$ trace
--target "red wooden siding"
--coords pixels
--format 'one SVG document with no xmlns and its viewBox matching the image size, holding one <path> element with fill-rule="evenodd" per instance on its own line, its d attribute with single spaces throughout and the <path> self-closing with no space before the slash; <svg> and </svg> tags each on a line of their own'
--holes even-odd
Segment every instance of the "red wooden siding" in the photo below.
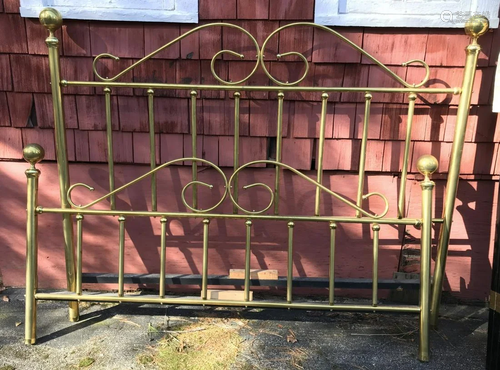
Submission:
<svg viewBox="0 0 500 370">
<path fill-rule="evenodd" d="M 46 148 L 46 163 L 55 159 L 48 62 L 45 42 L 46 32 L 35 19 L 20 18 L 18 0 L 0 0 L 0 34 L 10 36 L 0 38 L 0 160 L 20 160 L 23 145 L 36 141 Z M 196 25 L 148 23 L 79 21 L 69 20 L 57 34 L 60 39 L 62 77 L 68 79 L 95 80 L 91 68 L 94 55 L 105 52 L 120 56 L 120 61 L 100 60 L 98 70 L 101 75 L 110 77 Z M 266 66 L 272 75 L 283 81 L 294 81 L 302 75 L 304 66 L 299 59 L 290 56 L 278 61 L 275 55 L 289 51 L 303 52 L 310 62 L 310 72 L 300 86 L 392 87 L 398 85 L 368 59 L 330 34 L 321 30 L 301 27 L 287 30 L 269 40 L 265 54 Z M 417 58 L 425 60 L 431 67 L 429 87 L 460 86 L 468 39 L 462 30 L 404 29 L 357 27 L 338 27 L 334 29 L 387 64 L 394 72 L 412 84 L 423 79 L 424 69 L 417 66 L 402 67 L 401 63 Z M 216 27 L 189 36 L 122 77 L 120 81 L 218 84 L 210 71 L 210 58 L 222 48 L 245 54 L 243 61 L 225 54 L 214 66 L 220 78 L 232 81 L 242 80 L 254 67 L 255 51 L 248 37 L 233 29 Z M 471 181 L 497 179 L 500 174 L 500 132 L 497 115 L 491 113 L 492 83 L 500 45 L 500 31 L 494 30 L 479 39 L 481 49 L 462 164 L 464 195 L 482 191 L 482 201 L 494 204 L 492 181 Z M 236 24 L 249 30 L 260 43 L 276 28 L 294 21 L 313 21 L 314 0 L 199 0 L 200 24 L 221 20 Z M 383 174 L 375 186 L 397 189 L 392 175 L 401 170 L 407 115 L 407 95 L 373 94 L 369 131 L 367 170 Z M 64 88 L 69 160 L 76 162 L 107 162 L 103 92 L 101 88 Z M 331 93 L 328 100 L 324 168 L 349 172 L 352 180 L 359 166 L 359 154 L 364 112 L 364 93 Z M 420 155 L 431 153 L 441 161 L 436 178 L 443 179 L 448 166 L 456 118 L 458 96 L 422 96 L 417 99 L 412 136 L 410 173 L 416 173 L 415 162 Z M 149 164 L 147 99 L 144 91 L 118 87 L 112 91 L 112 118 L 115 160 L 126 165 L 116 167 L 135 174 L 132 164 Z M 314 170 L 317 158 L 321 97 L 314 93 L 287 93 L 285 97 L 283 124 L 283 161 L 301 170 Z M 232 93 L 204 91 L 198 94 L 197 109 L 198 155 L 222 167 L 233 167 L 234 100 Z M 156 154 L 158 163 L 191 155 L 189 91 L 157 91 L 155 95 Z M 276 133 L 277 102 L 275 92 L 241 93 L 240 112 L 241 162 L 267 158 Z M 463 212 L 463 224 L 454 225 L 454 231 L 470 238 L 475 253 L 480 243 L 468 223 L 471 212 Z M 463 261 L 455 256 L 448 266 L 453 272 L 450 288 L 460 290 L 458 267 L 463 267 Z M 261 70 L 245 83 L 252 85 L 273 85 Z M 23 164 L 2 167 L 16 171 L 17 182 L 24 182 Z M 470 278 L 477 294 L 467 292 L 468 297 L 484 298 L 475 276 Z M 21 197 L 19 190 L 2 185 L 13 200 Z M 17 254 L 22 254 L 24 244 L 21 233 L 14 237 L 20 240 Z M 56 175 L 47 163 L 43 178 Z M 418 193 L 418 186 L 411 185 L 412 193 Z M 91 171 L 88 163 L 78 168 Z M 482 250 L 485 259 L 491 252 Z M 493 238 L 491 232 L 482 239 Z M 470 272 L 478 272 L 476 264 Z"/>
<path fill-rule="evenodd" d="M 44 31 L 35 20 L 21 18 L 13 5 L 5 0 L 4 13 L 0 13 L 0 28 L 16 29 L 15 38 L 0 42 L 0 99 L 6 114 L 2 114 L 1 126 L 29 129 L 33 121 L 28 122 L 33 103 L 38 129 L 53 128 L 49 94 L 50 90 Z M 110 76 L 192 27 L 191 25 L 69 21 L 61 31 L 61 65 L 63 78 L 92 80 L 92 56 L 105 51 L 122 57 L 120 61 L 103 60 L 99 67 L 100 74 Z M 305 27 L 287 29 L 270 41 L 266 50 L 267 67 L 276 78 L 291 81 L 302 76 L 303 65 L 292 58 L 276 62 L 276 52 L 299 51 L 312 61 L 309 75 L 301 85 L 376 86 L 392 87 L 398 85 L 370 61 L 326 32 Z M 337 30 L 390 66 L 395 73 L 411 82 L 418 82 L 423 76 L 423 69 L 415 66 L 401 67 L 401 62 L 422 57 L 431 67 L 431 86 L 458 86 L 461 80 L 464 57 L 463 49 L 468 39 L 461 30 L 405 30 L 358 28 L 344 28 Z M 218 27 L 190 36 L 123 77 L 123 81 L 198 83 L 217 83 L 210 72 L 208 59 L 221 48 L 244 52 L 246 59 L 254 60 L 254 53 L 248 38 L 235 30 Z M 200 0 L 200 21 L 229 20 L 251 31 L 260 42 L 277 27 L 297 20 L 312 21 L 312 5 L 296 1 L 223 2 Z M 495 149 L 500 137 L 495 136 L 496 116 L 490 112 L 491 92 L 496 52 L 498 48 L 498 31 L 492 31 L 480 40 L 482 49 L 472 102 L 473 106 L 466 140 L 483 149 L 488 142 Z M 395 146 L 405 136 L 407 96 L 392 94 L 374 94 L 369 132 L 369 139 L 381 140 L 382 145 L 369 145 L 370 153 L 392 166 L 381 166 L 381 171 L 396 171 L 395 164 L 401 161 L 384 157 L 396 153 L 382 149 Z M 417 101 L 413 134 L 412 151 L 422 142 L 452 142 L 458 97 L 436 96 L 422 96 Z M 329 102 L 343 102 L 339 104 L 329 103 L 326 137 L 350 141 L 360 139 L 364 110 L 362 93 L 330 94 Z M 311 138 L 317 141 L 319 133 L 319 95 L 310 93 L 289 93 L 285 98 L 284 136 L 289 139 Z M 93 95 L 94 88 L 64 88 L 67 127 L 81 130 L 105 130 L 103 97 Z M 242 94 L 241 109 L 241 134 L 257 137 L 276 137 L 276 94 L 256 93 Z M 198 117 L 198 132 L 210 136 L 224 136 L 233 134 L 232 99 L 225 92 L 203 92 L 199 94 Z M 157 132 L 172 134 L 189 133 L 189 91 L 157 91 L 155 106 Z M 121 88 L 111 92 L 119 98 L 113 101 L 113 128 L 124 132 L 148 132 L 146 101 L 144 91 Z M 234 81 L 246 77 L 255 63 L 248 61 L 233 61 L 231 56 L 223 56 L 231 62 L 217 62 L 216 68 L 221 77 Z M 471 175 L 495 174 L 497 150 L 484 150 L 482 154 L 495 157 L 487 159 L 493 164 L 489 167 L 474 165 L 474 157 L 464 157 L 463 171 Z M 357 164 L 345 157 L 329 162 L 330 169 L 356 170 Z M 264 73 L 260 72 L 250 79 L 249 84 L 270 84 Z M 203 152 L 206 157 L 219 158 L 221 147 L 212 145 Z M 143 148 L 133 148 L 143 141 L 131 140 L 130 151 L 140 152 Z M 78 146 L 88 147 L 82 141 L 93 137 L 78 135 Z M 95 160 L 106 160 L 103 156 L 95 155 Z M 133 156 L 119 156 L 133 162 Z M 327 151 L 325 157 L 336 155 Z M 13 154 L 4 159 L 19 157 Z M 241 151 L 251 150 L 242 146 Z"/>
</svg>

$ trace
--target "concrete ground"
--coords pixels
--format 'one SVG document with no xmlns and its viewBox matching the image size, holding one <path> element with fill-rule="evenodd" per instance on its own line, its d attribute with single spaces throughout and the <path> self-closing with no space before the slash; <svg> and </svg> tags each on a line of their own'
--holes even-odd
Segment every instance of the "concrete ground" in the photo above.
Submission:
<svg viewBox="0 0 500 370">
<path fill-rule="evenodd" d="M 142 354 L 153 350 L 165 332 L 148 330 L 152 327 L 169 328 L 196 321 L 204 317 L 219 317 L 229 325 L 233 322 L 246 322 L 238 330 L 243 342 L 233 369 L 398 369 L 445 369 L 463 370 L 485 369 L 488 309 L 484 307 L 444 305 L 439 330 L 431 332 L 431 362 L 422 364 L 417 360 L 418 340 L 418 321 L 415 315 L 345 313 L 314 311 L 275 310 L 139 305 L 83 305 L 80 322 L 68 323 L 66 303 L 42 302 L 38 305 L 38 345 L 30 346 L 24 345 L 24 290 L 8 289 L 0 293 L 4 298 L 0 300 L 0 370 L 75 369 L 82 367 L 81 361 L 87 357 L 95 360 L 87 369 L 135 369 L 156 368 L 138 360 Z"/>
</svg>

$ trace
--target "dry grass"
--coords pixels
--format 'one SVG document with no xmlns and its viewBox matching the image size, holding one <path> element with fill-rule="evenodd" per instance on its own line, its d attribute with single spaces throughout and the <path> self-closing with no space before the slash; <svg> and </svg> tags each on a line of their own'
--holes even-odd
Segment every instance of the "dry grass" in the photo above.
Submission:
<svg viewBox="0 0 500 370">
<path fill-rule="evenodd" d="M 159 342 L 151 355 L 158 368 L 168 370 L 180 369 L 201 370 L 220 370 L 229 369 L 234 362 L 238 354 L 242 341 L 238 333 L 240 324 L 232 325 L 233 323 L 224 320 L 212 319 L 207 319 L 196 323 L 172 330 L 165 331 L 168 335 Z"/>
<path fill-rule="evenodd" d="M 300 348 L 292 348 L 294 349 L 290 349 L 288 353 L 290 356 L 291 361 L 291 365 L 295 368 L 300 369 L 304 369 L 303 365 L 310 355 L 306 349 Z"/>
</svg>

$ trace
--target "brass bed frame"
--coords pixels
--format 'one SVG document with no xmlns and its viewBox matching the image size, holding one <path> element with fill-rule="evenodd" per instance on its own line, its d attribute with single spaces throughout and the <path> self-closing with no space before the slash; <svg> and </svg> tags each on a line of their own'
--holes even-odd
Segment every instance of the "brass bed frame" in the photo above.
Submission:
<svg viewBox="0 0 500 370">
<path fill-rule="evenodd" d="M 423 60 L 411 60 L 402 65 L 418 64 L 425 68 L 425 78 L 418 84 L 408 83 L 364 50 L 334 30 L 317 24 L 303 22 L 284 25 L 270 34 L 260 47 L 256 39 L 246 30 L 234 24 L 218 23 L 201 25 L 176 38 L 110 78 L 99 76 L 96 65 L 101 58 L 120 59 L 116 56 L 105 53 L 94 58 L 93 69 L 98 81 L 69 81 L 61 78 L 59 62 L 59 42 L 54 33 L 62 26 L 62 18 L 58 11 L 48 7 L 40 13 L 40 22 L 50 32 L 47 40 L 55 125 L 56 155 L 59 177 L 61 208 L 45 208 L 38 203 L 38 179 L 41 173 L 35 166 L 44 156 L 44 149 L 36 144 L 26 145 L 23 157 L 32 165 L 26 170 L 27 182 L 27 228 L 25 342 L 33 345 L 36 340 L 36 308 L 38 300 L 57 300 L 69 302 L 69 319 L 76 322 L 79 318 L 79 301 L 150 303 L 308 309 L 376 312 L 380 311 L 418 313 L 420 317 L 419 360 L 429 361 L 429 327 L 437 324 L 438 313 L 458 182 L 460 165 L 477 61 L 480 50 L 478 38 L 488 31 L 488 20 L 481 16 L 472 17 L 467 23 L 465 29 L 472 42 L 466 47 L 466 58 L 462 86 L 449 88 L 424 88 L 430 73 L 428 65 Z M 190 90 L 192 153 L 197 153 L 197 91 L 208 90 L 233 92 L 234 101 L 234 170 L 229 179 L 217 165 L 196 156 L 176 159 L 157 166 L 155 151 L 155 119 L 154 115 L 155 91 L 164 89 Z M 282 30 L 297 26 L 309 26 L 324 30 L 362 53 L 402 86 L 395 88 L 371 87 L 303 87 L 298 85 L 308 75 L 309 63 L 303 54 L 293 51 L 276 55 L 278 59 L 291 55 L 299 58 L 304 64 L 304 74 L 296 81 L 283 83 L 270 74 L 264 62 L 265 49 L 268 41 Z M 211 62 L 211 71 L 219 85 L 119 82 L 120 77 L 168 47 L 191 34 L 208 27 L 230 27 L 244 33 L 255 47 L 256 59 L 252 72 L 240 81 L 225 81 L 215 72 L 216 59 L 224 54 L 243 58 L 243 54 L 230 50 L 221 50 L 214 55 Z M 83 187 L 93 191 L 91 186 L 81 183 L 70 185 L 62 91 L 69 86 L 102 88 L 105 100 L 109 175 L 109 193 L 85 205 L 74 204 L 71 197 L 73 189 Z M 459 94 L 455 133 L 448 174 L 442 218 L 432 218 L 432 208 L 434 183 L 429 176 L 437 170 L 438 161 L 429 154 L 418 159 L 417 168 L 424 177 L 420 184 L 422 191 L 422 214 L 420 218 L 405 218 L 406 187 L 411 139 L 412 122 L 417 94 Z M 363 194 L 367 141 L 372 93 L 402 93 L 408 96 L 408 118 L 396 219 L 385 217 L 389 206 L 387 198 L 381 193 Z M 356 202 L 350 201 L 322 184 L 327 101 L 331 92 L 353 92 L 364 93 L 365 105 Z M 141 89 L 147 91 L 149 123 L 151 171 L 122 186 L 115 188 L 112 128 L 111 89 L 121 87 Z M 410 225 L 421 228 L 421 250 L 420 301 L 418 305 L 378 305 L 378 266 L 379 232 L 381 224 Z M 343 223 L 369 224 L 373 232 L 373 259 L 372 304 L 344 304 L 335 302 L 334 289 L 336 285 L 334 269 L 336 226 Z M 207 288 L 209 284 L 208 265 L 209 227 L 211 219 L 222 219 L 244 220 L 246 230 L 245 253 L 244 295 L 243 301 L 214 300 L 207 297 Z M 288 240 L 286 291 L 286 301 L 249 300 L 249 293 L 252 282 L 250 278 L 251 235 L 253 220 L 277 220 L 287 224 Z M 281 161 L 284 99 L 287 93 L 296 91 L 321 93 L 320 133 L 318 143 L 317 176 L 313 179 Z M 326 302 L 294 302 L 292 293 L 293 281 L 293 246 L 294 224 L 303 221 L 314 221 L 327 224 L 330 231 L 330 270 L 328 282 L 329 296 Z M 168 218 L 194 218 L 203 220 L 203 261 L 201 281 L 201 297 L 171 297 L 165 293 L 166 228 Z M 82 238 L 85 215 L 106 216 L 117 216 L 119 231 L 119 259 L 118 292 L 98 294 L 82 292 Z M 124 294 L 124 265 L 125 223 L 128 216 L 138 217 L 159 218 L 161 226 L 159 294 L 154 296 L 129 296 Z M 277 93 L 276 160 L 263 159 L 243 164 L 239 163 L 239 129 L 241 92 L 265 91 Z M 37 219 L 45 213 L 62 214 L 66 265 L 67 291 L 56 293 L 38 292 L 37 287 Z M 181 199 L 188 211 L 184 212 L 172 212 L 157 209 L 157 172 L 170 165 L 187 161 L 192 163 L 192 179 L 182 190 Z M 282 170 L 288 170 L 315 186 L 315 215 L 279 215 L 280 178 Z M 238 175 L 244 169 L 257 163 L 275 167 L 275 181 L 274 188 L 262 183 L 247 185 L 242 188 L 259 186 L 269 191 L 270 201 L 265 209 L 255 211 L 243 208 L 238 202 Z M 151 209 L 127 211 L 116 209 L 115 196 L 125 188 L 150 177 L 152 193 Z M 213 186 L 198 180 L 198 163 L 209 166 L 220 175 L 224 186 L 223 194 L 218 203 L 206 210 L 198 207 L 198 186 Z M 320 215 L 321 196 L 326 193 L 353 208 L 353 215 L 342 217 Z M 433 282 L 431 287 L 431 233 L 433 224 L 439 225 L 440 231 Z M 244 84 L 260 68 L 272 82 L 274 86 L 252 86 Z M 375 214 L 362 208 L 364 201 L 371 197 L 379 197 L 385 205 L 383 213 Z M 217 213 L 216 208 L 228 198 L 233 203 L 233 213 Z M 92 206 L 109 198 L 109 210 L 93 209 Z M 185 192 L 190 187 L 193 198 L 188 201 Z M 76 238 L 73 234 L 74 217 L 76 221 Z"/>
</svg>

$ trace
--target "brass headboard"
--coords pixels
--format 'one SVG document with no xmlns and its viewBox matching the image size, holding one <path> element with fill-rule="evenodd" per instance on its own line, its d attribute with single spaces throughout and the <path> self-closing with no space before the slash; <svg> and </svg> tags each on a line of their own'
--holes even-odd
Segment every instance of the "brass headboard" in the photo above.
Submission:
<svg viewBox="0 0 500 370">
<path fill-rule="evenodd" d="M 62 18 L 56 9 L 46 8 L 40 13 L 40 20 L 50 33 L 46 41 L 48 47 L 55 126 L 57 160 L 59 176 L 61 208 L 43 208 L 36 199 L 39 173 L 35 166 L 43 157 L 43 148 L 36 145 L 26 146 L 23 157 L 32 165 L 26 172 L 28 179 L 28 200 L 26 312 L 26 343 L 35 343 L 36 301 L 41 299 L 70 300 L 70 320 L 79 320 L 78 301 L 91 301 L 218 305 L 336 310 L 391 311 L 420 313 L 420 360 L 427 361 L 429 357 L 428 345 L 429 325 L 436 325 L 458 182 L 460 165 L 477 61 L 480 49 L 477 39 L 488 30 L 488 19 L 479 16 L 471 18 L 465 28 L 472 41 L 467 47 L 463 81 L 461 86 L 446 88 L 425 88 L 430 74 L 429 66 L 422 60 L 405 61 L 402 65 L 419 64 L 425 71 L 425 77 L 419 82 L 408 82 L 350 40 L 328 27 L 305 22 L 287 24 L 273 31 L 260 46 L 255 37 L 242 27 L 227 23 L 216 23 L 201 25 L 178 37 L 111 77 L 99 75 L 99 60 L 106 58 L 118 60 L 118 56 L 105 53 L 94 57 L 93 68 L 97 81 L 66 80 L 60 74 L 58 40 L 54 33 L 62 26 Z M 275 55 L 278 60 L 288 57 L 298 58 L 303 64 L 303 74 L 295 81 L 280 81 L 267 69 L 265 51 L 269 40 L 285 29 L 305 26 L 321 29 L 357 50 L 398 83 L 400 87 L 377 87 L 299 86 L 309 74 L 309 60 L 300 52 L 292 51 Z M 214 55 L 210 63 L 211 73 L 219 85 L 135 82 L 121 82 L 120 78 L 165 49 L 194 33 L 210 27 L 230 27 L 247 36 L 255 51 L 255 64 L 248 75 L 237 81 L 226 81 L 218 75 L 216 65 L 218 59 L 224 55 L 243 58 L 244 54 L 231 50 L 221 50 Z M 90 185 L 81 183 L 70 184 L 62 92 L 68 86 L 102 89 L 105 102 L 109 175 L 109 193 L 83 205 L 76 204 L 72 198 L 73 191 L 82 187 L 93 190 Z M 412 125 L 416 100 L 419 94 L 447 94 L 460 95 L 442 218 L 432 218 L 432 198 L 434 185 L 429 176 L 437 170 L 438 161 L 430 155 L 419 158 L 417 168 L 424 177 L 422 183 L 422 218 L 405 217 L 406 185 L 409 165 Z M 386 196 L 378 192 L 363 194 L 372 96 L 380 93 L 405 94 L 408 100 L 408 112 L 396 218 L 386 217 L 390 205 Z M 352 201 L 326 187 L 323 182 L 323 165 L 325 153 L 325 128 L 329 94 L 343 92 L 364 94 L 364 114 L 356 200 Z M 378 262 L 380 224 L 411 225 L 421 228 L 421 271 L 420 304 L 414 306 L 378 305 Z M 150 171 L 120 187 L 115 186 L 112 125 L 112 90 L 121 87 L 140 89 L 147 93 L 150 151 Z M 336 228 L 339 223 L 370 224 L 373 232 L 373 256 L 372 305 L 336 304 L 334 294 L 335 282 L 334 265 Z M 220 301 L 207 298 L 209 225 L 211 219 L 242 219 L 246 229 L 244 301 Z M 277 220 L 287 223 L 288 238 L 286 302 L 253 301 L 249 300 L 251 237 L 253 220 Z M 166 223 L 168 218 L 203 218 L 203 264 L 201 298 L 173 298 L 165 294 Z M 326 303 L 298 303 L 293 301 L 293 239 L 295 222 L 307 221 L 327 223 L 330 231 L 330 252 L 329 297 Z M 82 237 L 85 215 L 118 216 L 119 247 L 118 295 L 97 295 L 82 293 Z M 158 217 L 161 225 L 161 255 L 159 281 L 159 295 L 154 297 L 128 296 L 124 294 L 124 251 L 125 223 L 128 216 L 141 217 Z M 315 93 L 321 105 L 320 129 L 316 162 L 316 177 L 312 178 L 282 161 L 283 107 L 287 94 L 293 92 Z M 197 106 L 198 92 L 207 90 L 232 92 L 234 103 L 234 168 L 230 176 L 215 164 L 197 156 Z M 240 101 L 242 92 L 263 91 L 276 93 L 277 105 L 276 156 L 240 164 Z M 155 127 L 155 95 L 158 90 L 189 90 L 191 109 L 190 135 L 193 155 L 157 165 Z M 63 218 L 68 293 L 41 293 L 36 291 L 37 219 L 42 213 L 59 213 Z M 282 170 L 287 170 L 315 186 L 314 215 L 280 215 L 280 180 Z M 169 165 L 191 161 L 192 178 L 183 188 L 180 196 L 187 212 L 178 212 L 158 209 L 157 173 Z M 262 187 L 269 193 L 269 203 L 262 210 L 246 209 L 239 202 L 239 174 L 243 169 L 259 164 L 274 168 L 274 187 L 258 182 L 246 185 L 242 188 Z M 115 195 L 147 177 L 151 182 L 151 209 L 133 210 L 117 210 Z M 213 206 L 203 209 L 199 207 L 198 188 L 215 186 L 198 179 L 198 164 L 207 166 L 219 174 L 222 181 L 222 196 Z M 353 214 L 340 217 L 320 215 L 320 206 L 324 195 L 332 196 L 352 209 Z M 430 269 L 431 247 L 431 230 L 434 224 L 439 225 L 440 233 L 432 290 Z M 273 85 L 254 85 L 244 84 L 258 71 L 263 71 Z M 366 199 L 377 196 L 385 207 L 377 214 L 365 209 Z M 232 203 L 232 213 L 218 213 L 218 206 L 227 201 Z M 94 209 L 92 206 L 109 199 L 109 209 Z M 73 215 L 76 219 L 76 257 L 74 250 Z M 189 188 L 192 192 L 192 199 L 187 199 L 186 193 Z"/>
</svg>

